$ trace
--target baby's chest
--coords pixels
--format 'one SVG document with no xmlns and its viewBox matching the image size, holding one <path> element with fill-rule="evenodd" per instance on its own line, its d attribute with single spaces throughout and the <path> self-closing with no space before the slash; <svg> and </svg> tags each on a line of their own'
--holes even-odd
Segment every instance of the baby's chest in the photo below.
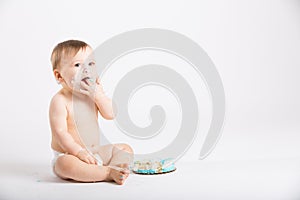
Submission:
<svg viewBox="0 0 300 200">
<path fill-rule="evenodd" d="M 76 132 L 81 139 L 85 144 L 87 146 L 93 146 L 98 145 L 100 136 L 99 129 L 97 114 L 97 111 L 92 107 L 84 107 L 82 108 L 86 108 L 81 110 L 73 107 L 74 108 L 70 107 L 68 109 L 68 120 L 67 118 L 69 129 L 73 130 L 72 131 L 72 132 Z"/>
</svg>

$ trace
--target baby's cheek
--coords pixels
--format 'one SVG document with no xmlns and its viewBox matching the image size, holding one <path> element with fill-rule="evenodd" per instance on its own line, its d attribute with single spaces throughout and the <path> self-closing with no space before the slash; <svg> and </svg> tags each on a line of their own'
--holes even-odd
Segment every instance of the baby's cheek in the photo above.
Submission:
<svg viewBox="0 0 300 200">
<path fill-rule="evenodd" d="M 75 77 L 72 77 L 69 82 L 69 86 L 73 89 L 76 85 L 75 81 Z"/>
<path fill-rule="evenodd" d="M 74 87 L 74 79 L 71 79 L 70 84 L 71 87 Z"/>
</svg>

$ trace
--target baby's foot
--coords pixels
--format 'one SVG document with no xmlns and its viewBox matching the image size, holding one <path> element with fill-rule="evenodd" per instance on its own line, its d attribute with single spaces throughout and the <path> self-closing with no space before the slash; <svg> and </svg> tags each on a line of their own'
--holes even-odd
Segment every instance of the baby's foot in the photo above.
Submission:
<svg viewBox="0 0 300 200">
<path fill-rule="evenodd" d="M 115 165 L 117 166 L 123 169 L 121 170 L 125 172 L 124 178 L 127 179 L 129 175 L 130 171 L 129 170 L 129 165 L 126 163 L 122 164 Z"/>
<path fill-rule="evenodd" d="M 114 168 L 110 168 L 110 172 L 109 177 L 118 184 L 121 185 L 124 183 L 128 176 L 129 172 L 125 170 L 119 170 Z"/>
</svg>

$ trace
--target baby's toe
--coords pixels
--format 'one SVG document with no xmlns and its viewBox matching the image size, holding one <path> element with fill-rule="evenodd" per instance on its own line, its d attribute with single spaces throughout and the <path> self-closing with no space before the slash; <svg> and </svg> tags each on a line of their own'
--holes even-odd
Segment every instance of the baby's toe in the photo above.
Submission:
<svg viewBox="0 0 300 200">
<path fill-rule="evenodd" d="M 129 164 L 128 163 L 124 163 L 122 164 L 118 164 L 117 166 L 124 169 L 129 169 Z"/>
</svg>

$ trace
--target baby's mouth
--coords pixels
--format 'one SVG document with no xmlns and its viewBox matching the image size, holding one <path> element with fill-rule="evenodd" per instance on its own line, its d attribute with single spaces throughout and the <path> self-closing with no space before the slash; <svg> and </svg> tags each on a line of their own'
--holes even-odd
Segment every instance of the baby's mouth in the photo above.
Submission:
<svg viewBox="0 0 300 200">
<path fill-rule="evenodd" d="M 81 80 L 81 81 L 86 82 L 84 83 L 88 84 L 88 80 L 91 79 L 90 77 L 86 77 Z"/>
</svg>

